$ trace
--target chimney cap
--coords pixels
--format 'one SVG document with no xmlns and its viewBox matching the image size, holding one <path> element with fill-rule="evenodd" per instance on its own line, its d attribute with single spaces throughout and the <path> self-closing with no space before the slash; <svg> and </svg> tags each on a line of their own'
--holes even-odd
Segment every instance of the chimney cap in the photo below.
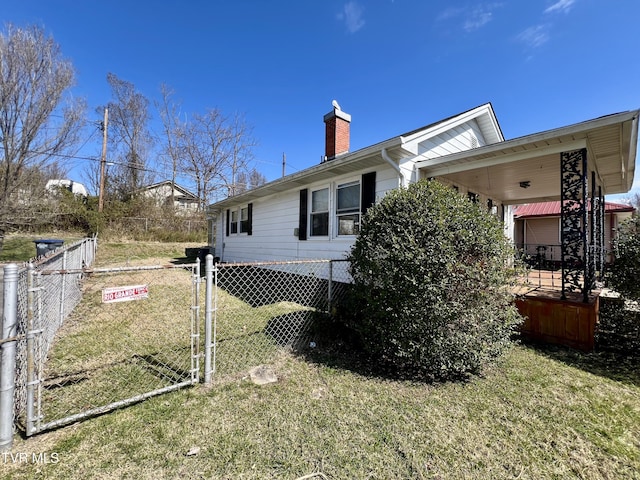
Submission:
<svg viewBox="0 0 640 480">
<path fill-rule="evenodd" d="M 335 102 L 334 107 L 332 111 L 324 115 L 324 121 L 326 122 L 331 119 L 336 117 L 350 123 L 351 121 L 351 116 L 340 109 L 339 105 L 334 101 Z"/>
</svg>

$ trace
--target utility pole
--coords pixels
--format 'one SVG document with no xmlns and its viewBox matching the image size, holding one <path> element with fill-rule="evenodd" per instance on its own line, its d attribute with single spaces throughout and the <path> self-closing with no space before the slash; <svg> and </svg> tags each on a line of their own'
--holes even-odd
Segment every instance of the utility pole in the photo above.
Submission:
<svg viewBox="0 0 640 480">
<path fill-rule="evenodd" d="M 282 177 L 286 176 L 285 175 L 286 163 L 286 155 L 283 151 L 282 168 Z"/>
<path fill-rule="evenodd" d="M 107 135 L 108 115 L 108 109 L 109 108 L 105 107 L 104 112 L 104 118 L 102 126 L 103 134 L 103 140 L 101 160 L 100 171 L 99 201 L 98 206 L 98 212 L 102 212 L 104 205 L 105 174 L 106 162 Z"/>
</svg>

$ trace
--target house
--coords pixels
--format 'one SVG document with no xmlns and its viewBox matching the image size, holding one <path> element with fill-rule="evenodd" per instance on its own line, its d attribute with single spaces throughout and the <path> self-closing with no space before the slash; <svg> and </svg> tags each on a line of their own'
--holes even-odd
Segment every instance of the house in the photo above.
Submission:
<svg viewBox="0 0 640 480">
<path fill-rule="evenodd" d="M 194 212 L 198 210 L 198 200 L 197 196 L 185 188 L 170 180 L 166 180 L 141 188 L 141 195 L 154 200 L 157 206 L 163 206 L 170 205 L 173 197 L 173 205 L 177 212 Z"/>
<path fill-rule="evenodd" d="M 86 187 L 81 183 L 68 179 L 51 179 L 53 180 L 48 180 L 45 186 L 46 191 L 52 194 L 58 193 L 60 189 L 66 190 L 76 195 L 86 198 L 88 194 Z"/>
<path fill-rule="evenodd" d="M 639 110 L 609 115 L 580 123 L 505 141 L 491 103 L 487 103 L 472 109 L 353 152 L 349 152 L 351 117 L 336 105 L 325 116 L 325 152 L 323 161 L 319 164 L 210 205 L 208 211 L 215 224 L 211 239 L 217 257 L 224 262 L 344 258 L 354 243 L 361 217 L 370 205 L 392 190 L 424 178 L 433 178 L 480 202 L 504 221 L 506 234 L 514 240 L 513 208 L 519 204 L 575 199 L 581 205 L 588 196 L 601 199 L 607 194 L 623 193 L 630 190 L 634 178 Z M 580 185 L 581 189 L 561 188 L 561 184 Z M 575 211 L 566 217 L 575 223 Z"/>
<path fill-rule="evenodd" d="M 527 319 L 521 330 L 528 337 L 589 350 L 594 348 L 594 331 L 598 315 L 598 292 L 594 292 L 597 278 L 604 270 L 605 233 L 603 228 L 605 195 L 625 193 L 631 189 L 635 171 L 640 110 L 621 112 L 509 140 L 504 138 L 491 104 L 486 104 L 353 152 L 349 152 L 351 116 L 341 110 L 337 104 L 325 116 L 325 154 L 321 163 L 208 206 L 208 213 L 213 225 L 210 240 L 216 256 L 223 262 L 239 262 L 345 258 L 354 243 L 363 213 L 388 192 L 422 179 L 435 179 L 484 206 L 503 221 L 505 234 L 514 242 L 514 206 L 554 201 L 560 204 L 560 228 L 563 233 L 560 244 L 561 270 L 560 288 L 548 295 L 535 287 L 516 301 L 519 310 Z"/>
<path fill-rule="evenodd" d="M 516 247 L 524 254 L 536 261 L 536 263 L 549 266 L 558 266 L 561 260 L 561 206 L 559 201 L 551 202 L 535 203 L 516 206 L 514 213 L 515 233 L 514 238 Z M 605 202 L 603 220 L 605 261 L 608 263 L 612 261 L 612 243 L 619 224 L 632 216 L 635 209 L 632 205 L 609 202 Z M 589 213 L 591 210 L 591 202 L 588 202 Z"/>
</svg>

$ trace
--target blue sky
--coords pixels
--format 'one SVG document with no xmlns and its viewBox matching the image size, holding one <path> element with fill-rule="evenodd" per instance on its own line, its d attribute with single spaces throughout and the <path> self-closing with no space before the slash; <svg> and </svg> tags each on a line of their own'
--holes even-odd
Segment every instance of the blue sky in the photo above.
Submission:
<svg viewBox="0 0 640 480">
<path fill-rule="evenodd" d="M 270 181 L 281 176 L 283 152 L 287 158 L 287 174 L 318 164 L 324 151 L 324 114 L 330 111 L 333 98 L 352 116 L 351 143 L 352 151 L 491 101 L 506 139 L 567 125 L 612 113 L 640 108 L 640 57 L 637 31 L 640 18 L 639 0 L 514 0 L 492 1 L 420 0 L 224 1 L 114 0 L 107 1 L 3 0 L 1 18 L 19 26 L 38 24 L 53 36 L 78 71 L 74 95 L 85 97 L 94 120 L 100 119 L 94 108 L 111 100 L 106 76 L 109 71 L 132 83 L 152 101 L 158 99 L 161 82 L 173 88 L 185 114 L 217 107 L 227 114 L 242 113 L 260 145 L 255 148 L 256 166 Z M 99 155 L 101 136 L 94 133 L 84 150 Z M 78 176 L 89 160 L 74 160 L 72 175 Z M 633 191 L 640 191 L 639 169 Z"/>
</svg>

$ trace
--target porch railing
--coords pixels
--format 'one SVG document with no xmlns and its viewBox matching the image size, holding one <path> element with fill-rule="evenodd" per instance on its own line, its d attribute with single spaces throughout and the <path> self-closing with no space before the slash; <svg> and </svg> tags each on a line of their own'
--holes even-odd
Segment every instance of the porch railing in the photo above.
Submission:
<svg viewBox="0 0 640 480">
<path fill-rule="evenodd" d="M 560 244 L 526 244 L 522 243 L 516 245 L 516 248 L 521 260 L 531 268 L 547 270 L 555 270 L 561 268 L 562 261 L 561 246 Z"/>
</svg>

